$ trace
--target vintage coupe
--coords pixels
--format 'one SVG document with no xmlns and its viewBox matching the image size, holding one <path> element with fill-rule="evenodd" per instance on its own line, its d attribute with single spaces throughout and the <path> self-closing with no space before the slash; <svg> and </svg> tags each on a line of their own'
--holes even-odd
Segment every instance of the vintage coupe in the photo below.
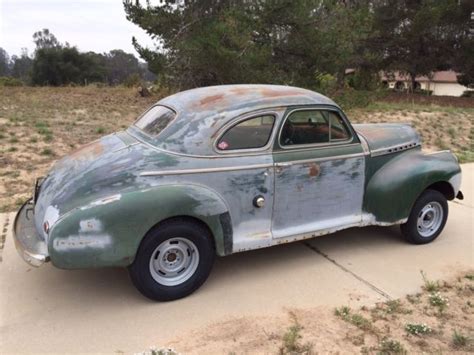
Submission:
<svg viewBox="0 0 474 355">
<path fill-rule="evenodd" d="M 431 242 L 441 233 L 448 215 L 447 201 L 460 197 L 461 169 L 455 156 L 448 151 L 422 153 L 419 135 L 407 124 L 351 124 L 338 106 L 328 98 L 312 91 L 292 87 L 267 85 L 228 85 L 202 88 L 181 92 L 163 99 L 144 113 L 125 131 L 105 136 L 57 162 L 45 178 L 37 181 L 33 198 L 20 209 L 15 220 L 14 233 L 19 254 L 31 265 L 38 266 L 49 260 L 57 267 L 66 269 L 127 266 L 134 284 L 146 296 L 155 300 L 171 300 L 186 296 L 201 286 L 210 273 L 215 257 L 314 237 L 357 226 L 400 224 L 402 233 L 409 242 L 420 244 Z"/>
</svg>

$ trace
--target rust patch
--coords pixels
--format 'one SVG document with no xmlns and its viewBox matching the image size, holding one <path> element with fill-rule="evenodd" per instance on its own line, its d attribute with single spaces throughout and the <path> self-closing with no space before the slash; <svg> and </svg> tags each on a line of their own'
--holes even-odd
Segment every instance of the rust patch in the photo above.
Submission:
<svg viewBox="0 0 474 355">
<path fill-rule="evenodd" d="M 208 96 L 199 101 L 201 106 L 205 107 L 208 106 L 215 104 L 222 101 L 224 97 L 224 94 L 218 94 L 214 95 Z"/>
<path fill-rule="evenodd" d="M 271 88 L 264 87 L 259 90 L 262 96 L 265 97 L 273 97 L 292 96 L 296 96 L 301 94 L 301 91 L 290 88 L 283 90 L 276 90 L 272 88 Z"/>
<path fill-rule="evenodd" d="M 101 154 L 104 152 L 104 146 L 101 141 L 96 141 L 91 143 L 90 143 L 76 150 L 72 153 L 67 156 L 68 159 L 77 160 L 92 160 L 96 158 Z"/>
<path fill-rule="evenodd" d="M 233 87 L 235 88 L 230 89 L 231 92 L 236 95 L 242 95 L 248 92 L 249 90 L 248 88 L 240 87 Z"/>
<path fill-rule="evenodd" d="M 309 165 L 309 176 L 311 177 L 315 177 L 319 176 L 320 172 L 320 166 L 317 164 L 315 163 L 313 163 Z"/>
</svg>

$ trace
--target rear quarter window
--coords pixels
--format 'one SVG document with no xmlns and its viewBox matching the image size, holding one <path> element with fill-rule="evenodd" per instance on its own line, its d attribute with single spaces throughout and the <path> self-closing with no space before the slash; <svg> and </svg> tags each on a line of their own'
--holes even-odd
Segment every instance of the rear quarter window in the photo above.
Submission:
<svg viewBox="0 0 474 355">
<path fill-rule="evenodd" d="M 141 116 L 137 120 L 134 125 L 150 136 L 156 136 L 164 130 L 171 122 L 176 117 L 176 113 L 172 110 L 164 106 L 157 105 L 152 107 Z"/>
</svg>

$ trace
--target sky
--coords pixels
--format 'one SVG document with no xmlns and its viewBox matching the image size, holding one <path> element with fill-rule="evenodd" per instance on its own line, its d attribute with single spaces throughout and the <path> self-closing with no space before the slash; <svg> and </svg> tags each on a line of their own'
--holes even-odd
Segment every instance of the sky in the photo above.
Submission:
<svg viewBox="0 0 474 355">
<path fill-rule="evenodd" d="M 0 0 L 0 47 L 4 48 L 10 56 L 21 54 L 21 48 L 26 47 L 31 55 L 35 47 L 32 38 L 33 33 L 47 27 L 61 43 L 67 42 L 72 46 L 77 46 L 80 51 L 108 52 L 113 49 L 120 49 L 138 56 L 132 44 L 132 36 L 135 36 L 140 44 L 153 48 L 155 47 L 152 40 L 143 30 L 126 19 L 125 14 L 121 0 Z"/>
</svg>

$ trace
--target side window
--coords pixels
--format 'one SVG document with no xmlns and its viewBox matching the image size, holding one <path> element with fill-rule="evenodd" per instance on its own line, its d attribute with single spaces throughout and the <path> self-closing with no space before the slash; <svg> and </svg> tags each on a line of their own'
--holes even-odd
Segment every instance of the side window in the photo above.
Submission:
<svg viewBox="0 0 474 355">
<path fill-rule="evenodd" d="M 280 144 L 283 146 L 321 144 L 339 140 L 345 140 L 350 138 L 347 128 L 338 114 L 332 111 L 318 110 L 303 110 L 292 112 L 285 122 L 280 137 Z"/>
<path fill-rule="evenodd" d="M 344 122 L 340 116 L 335 112 L 329 111 L 328 114 L 330 118 L 330 126 L 331 128 L 330 133 L 330 137 L 331 141 L 344 140 L 350 139 L 350 135 Z"/>
<path fill-rule="evenodd" d="M 252 149 L 264 147 L 268 142 L 271 134 L 275 119 L 274 115 L 266 115 L 255 117 L 242 121 L 228 129 L 220 139 L 217 144 L 217 148 L 221 150 Z"/>
</svg>

